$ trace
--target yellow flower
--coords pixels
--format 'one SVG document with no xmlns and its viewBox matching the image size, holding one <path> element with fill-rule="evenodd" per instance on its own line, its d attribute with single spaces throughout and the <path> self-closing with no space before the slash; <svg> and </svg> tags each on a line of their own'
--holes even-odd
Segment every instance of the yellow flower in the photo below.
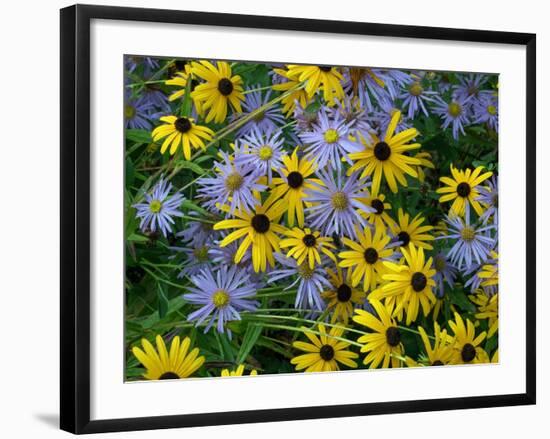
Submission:
<svg viewBox="0 0 550 439">
<path fill-rule="evenodd" d="M 191 67 L 191 72 L 206 81 L 196 86 L 191 94 L 198 112 L 202 116 L 207 110 L 208 112 L 205 120 L 207 123 L 213 120 L 217 123 L 223 122 L 226 118 L 228 105 L 232 107 L 235 112 L 242 113 L 241 101 L 244 101 L 243 86 L 243 81 L 239 75 L 232 76 L 231 68 L 229 64 L 221 61 L 217 62 L 217 67 L 208 61 L 204 60 L 199 62 L 192 62 Z"/>
<path fill-rule="evenodd" d="M 314 178 L 308 178 L 313 174 L 316 169 L 313 162 L 304 158 L 298 159 L 297 151 L 296 147 L 291 156 L 285 155 L 282 159 L 284 166 L 278 171 L 283 178 L 273 178 L 272 182 L 273 187 L 267 201 L 268 205 L 281 197 L 284 201 L 286 206 L 288 206 L 288 226 L 293 227 L 296 219 L 299 226 L 303 228 L 304 222 L 304 213 L 303 200 L 305 196 L 305 189 L 316 189 L 312 182 L 322 186 L 321 180 Z"/>
<path fill-rule="evenodd" d="M 153 130 L 152 135 L 153 142 L 166 138 L 161 147 L 161 153 L 164 153 L 170 145 L 170 155 L 174 155 L 177 151 L 180 145 L 182 145 L 184 156 L 186 160 L 191 160 L 191 148 L 198 149 L 199 147 L 204 150 L 206 147 L 204 141 L 210 141 L 214 133 L 210 128 L 202 126 L 196 125 L 194 119 L 183 117 L 178 117 L 172 115 L 161 117 L 160 120 L 166 123 L 157 127 Z"/>
<path fill-rule="evenodd" d="M 451 164 L 450 170 L 453 178 L 447 177 L 441 177 L 440 180 L 445 186 L 436 190 L 437 193 L 442 194 L 439 201 L 442 203 L 449 201 L 453 201 L 451 207 L 451 211 L 460 216 L 465 216 L 466 205 L 471 205 L 478 215 L 482 215 L 483 209 L 480 203 L 477 199 L 479 196 L 478 186 L 484 181 L 492 176 L 492 172 L 481 173 L 484 167 L 480 166 L 473 170 L 469 169 L 463 170 L 458 170 Z"/>
<path fill-rule="evenodd" d="M 305 83 L 305 90 L 309 98 L 313 97 L 319 90 L 323 90 L 324 99 L 329 106 L 334 105 L 334 98 L 343 99 L 344 93 L 341 83 L 343 76 L 335 67 L 325 66 L 297 65 L 288 65 L 288 77 L 297 78 L 300 83 Z"/>
<path fill-rule="evenodd" d="M 381 363 L 383 368 L 387 368 L 391 365 L 393 368 L 402 366 L 403 345 L 401 342 L 401 334 L 399 329 L 390 314 L 391 313 L 379 300 L 369 300 L 376 312 L 378 317 L 369 312 L 359 309 L 354 310 L 356 314 L 352 319 L 357 323 L 365 326 L 375 332 L 361 336 L 358 340 L 359 343 L 365 343 L 360 352 L 368 353 L 362 362 L 371 369 L 377 368 Z"/>
<path fill-rule="evenodd" d="M 422 225 L 425 220 L 419 213 L 411 220 L 409 214 L 403 212 L 402 208 L 398 208 L 398 222 L 390 226 L 392 233 L 397 236 L 398 240 L 402 243 L 401 247 L 407 247 L 411 243 L 417 247 L 421 247 L 427 250 L 432 250 L 433 246 L 426 241 L 432 241 L 436 238 L 426 233 L 434 229 L 434 227 L 430 225 Z"/>
<path fill-rule="evenodd" d="M 308 227 L 303 230 L 298 228 L 294 228 L 286 232 L 288 238 L 281 240 L 279 244 L 281 248 L 291 247 L 287 254 L 287 257 L 294 257 L 298 265 L 302 265 L 307 257 L 310 270 L 314 268 L 316 261 L 320 266 L 321 262 L 320 251 L 336 263 L 336 258 L 330 249 L 335 249 L 332 238 L 326 237 L 321 237 L 318 231 L 312 232 Z"/>
<path fill-rule="evenodd" d="M 366 218 L 367 221 L 377 227 L 395 227 L 396 225 L 395 221 L 390 217 L 388 213 L 391 209 L 391 204 L 385 201 L 385 194 L 379 194 L 376 196 L 369 195 L 368 197 L 358 199 L 364 204 L 370 206 L 376 211 L 372 212 L 361 212 L 361 215 Z"/>
<path fill-rule="evenodd" d="M 200 368 L 205 361 L 205 357 L 199 355 L 199 349 L 195 348 L 189 353 L 190 342 L 190 338 L 186 336 L 181 344 L 179 336 L 174 337 L 171 344 L 169 353 L 163 339 L 160 335 L 156 335 L 156 350 L 150 342 L 144 338 L 141 342 L 144 350 L 133 346 L 132 351 L 135 356 L 147 370 L 143 377 L 150 380 L 157 380 L 187 378 Z"/>
<path fill-rule="evenodd" d="M 372 175 L 372 194 L 377 196 L 383 175 L 392 193 L 397 193 L 398 188 L 397 182 L 403 186 L 407 187 L 406 174 L 416 178 L 418 174 L 414 167 L 420 165 L 420 160 L 403 154 L 407 151 L 420 148 L 420 143 L 407 144 L 418 135 L 418 131 L 413 127 L 396 134 L 395 132 L 401 113 L 397 110 L 393 115 L 387 129 L 383 141 L 375 135 L 371 135 L 372 141 L 359 133 L 360 141 L 364 147 L 363 151 L 349 154 L 349 158 L 356 163 L 348 169 L 348 175 L 362 169 L 361 178 Z"/>
<path fill-rule="evenodd" d="M 341 241 L 351 250 L 343 251 L 338 255 L 341 260 L 339 264 L 340 267 L 348 267 L 353 270 L 352 279 L 352 285 L 357 286 L 363 278 L 363 289 L 366 293 L 369 289 L 374 289 L 381 279 L 381 275 L 386 271 L 384 267 L 383 260 L 391 256 L 394 252 L 392 248 L 387 248 L 391 238 L 386 232 L 385 227 L 377 227 L 373 233 L 370 226 L 367 226 L 362 233 L 358 228 L 356 232 L 359 243 L 344 237 Z"/>
<path fill-rule="evenodd" d="M 498 293 L 491 296 L 486 295 L 482 290 L 478 290 L 475 294 L 469 296 L 470 300 L 478 307 L 478 311 L 475 315 L 476 318 L 481 320 L 486 319 L 488 320 L 489 330 L 488 328 L 487 338 L 489 338 L 497 332 L 498 328 Z"/>
<path fill-rule="evenodd" d="M 423 167 L 426 167 L 431 169 L 435 169 L 435 167 L 431 160 L 432 158 L 430 153 L 426 151 L 421 151 L 413 157 L 420 161 L 420 165 L 415 168 L 417 172 L 419 181 L 423 183 L 425 180 L 425 173 Z"/>
<path fill-rule="evenodd" d="M 241 364 L 235 370 L 223 369 L 221 373 L 221 377 L 226 377 L 243 376 L 244 372 L 244 366 L 245 365 Z M 256 376 L 258 372 L 254 369 L 250 371 L 250 376 Z"/>
<path fill-rule="evenodd" d="M 265 203 L 256 205 L 254 212 L 246 210 L 235 210 L 233 214 L 238 218 L 222 220 L 214 225 L 214 230 L 218 230 L 232 228 L 237 229 L 224 238 L 220 243 L 220 247 L 224 247 L 236 240 L 244 237 L 235 255 L 234 261 L 237 264 L 241 261 L 248 248 L 252 246 L 252 261 L 255 272 L 266 271 L 268 261 L 271 267 L 275 266 L 273 251 L 280 252 L 279 241 L 280 238 L 275 233 L 283 234 L 286 230 L 284 226 L 277 224 L 286 209 L 285 203 L 281 200 L 274 203 Z M 222 211 L 229 212 L 230 210 L 229 206 L 224 205 L 219 207 Z"/>
<path fill-rule="evenodd" d="M 466 319 L 466 325 L 460 315 L 454 312 L 455 321 L 449 321 L 448 323 L 454 334 L 453 359 L 453 363 L 458 364 L 465 364 L 488 363 L 489 359 L 487 353 L 479 346 L 486 337 L 486 332 L 483 332 L 476 337 L 475 336 L 475 328 L 473 324 L 470 320 Z"/>
<path fill-rule="evenodd" d="M 172 93 L 169 97 L 169 101 L 173 101 L 183 96 L 184 96 L 191 74 L 191 68 L 189 64 L 186 64 L 183 71 L 176 72 L 172 78 L 165 81 L 165 85 L 171 85 L 180 87 L 180 89 Z"/>
<path fill-rule="evenodd" d="M 322 293 L 322 297 L 329 302 L 327 304 L 327 310 L 332 311 L 331 324 L 337 321 L 341 321 L 346 325 L 352 316 L 355 305 L 362 305 L 366 299 L 366 294 L 362 291 L 353 287 L 351 283 L 351 270 L 345 270 L 345 277 L 340 267 L 336 267 L 336 272 L 328 268 L 326 269 L 330 282 L 333 287 L 331 290 L 327 290 Z"/>
<path fill-rule="evenodd" d="M 294 91 L 284 98 L 282 100 L 283 107 L 282 112 L 288 117 L 294 114 L 297 102 L 303 108 L 307 107 L 309 99 L 305 90 L 301 86 L 297 76 L 290 76 L 286 70 L 274 68 L 275 73 L 287 79 L 287 81 L 279 84 L 275 84 L 272 86 L 273 90 L 285 92 L 294 89 Z"/>
<path fill-rule="evenodd" d="M 304 333 L 311 343 L 299 341 L 294 342 L 293 345 L 296 349 L 306 352 L 306 354 L 299 355 L 291 359 L 291 364 L 295 365 L 297 371 L 313 372 L 334 371 L 340 370 L 339 363 L 343 364 L 351 368 L 357 368 L 357 363 L 352 359 L 359 358 L 357 354 L 351 351 L 346 350 L 350 345 L 350 343 L 338 340 L 343 334 L 345 330 L 343 327 L 337 326 L 332 327 L 328 335 L 323 324 L 318 324 L 318 330 L 320 334 L 318 337 L 311 329 L 304 327 L 301 328 Z"/>
<path fill-rule="evenodd" d="M 494 251 L 491 251 L 492 262 L 483 265 L 478 273 L 478 278 L 482 279 L 481 286 L 485 287 L 498 286 L 499 279 L 498 270 L 498 253 Z"/>
<path fill-rule="evenodd" d="M 350 80 L 352 85 L 352 89 L 354 96 L 358 96 L 359 92 L 360 82 L 363 78 L 368 77 L 375 81 L 376 84 L 381 87 L 385 87 L 385 83 L 380 77 L 376 75 L 372 69 L 368 68 L 354 67 L 350 67 L 349 72 Z"/>
<path fill-rule="evenodd" d="M 433 348 L 429 338 L 425 330 L 421 327 L 418 328 L 427 355 L 428 365 L 435 366 L 440 366 L 450 364 L 452 360 L 453 354 L 452 337 L 449 337 L 446 330 L 442 330 L 437 322 L 434 322 L 434 339 L 435 337 Z"/>
<path fill-rule="evenodd" d="M 409 244 L 408 249 L 401 248 L 406 263 L 402 265 L 387 261 L 383 261 L 387 273 L 382 275 L 383 280 L 387 282 L 378 289 L 371 293 L 371 297 L 377 299 L 394 296 L 397 296 L 396 307 L 393 312 L 393 316 L 397 315 L 401 309 L 405 309 L 406 313 L 406 324 L 408 325 L 417 319 L 420 305 L 423 311 L 424 316 L 427 316 L 436 300 L 433 290 L 435 283 L 433 277 L 436 273 L 432 266 L 432 257 L 425 261 L 424 250 L 421 248 L 415 248 L 414 244 Z"/>
</svg>

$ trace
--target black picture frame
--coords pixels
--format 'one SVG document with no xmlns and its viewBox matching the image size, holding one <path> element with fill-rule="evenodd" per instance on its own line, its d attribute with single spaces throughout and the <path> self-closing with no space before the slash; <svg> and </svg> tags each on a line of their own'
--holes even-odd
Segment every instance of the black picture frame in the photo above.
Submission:
<svg viewBox="0 0 550 439">
<path fill-rule="evenodd" d="M 336 417 L 536 404 L 536 323 L 535 319 L 536 291 L 536 230 L 535 226 L 536 192 L 536 34 L 366 23 L 167 10 L 80 5 L 61 9 L 61 128 L 61 304 L 61 350 L 60 425 L 62 429 L 76 434 L 275 421 Z M 120 419 L 90 420 L 90 151 L 90 23 L 92 19 L 120 20 L 299 31 L 477 42 L 512 44 L 526 46 L 526 143 L 527 147 L 526 238 L 527 301 L 526 312 L 526 392 L 518 394 L 325 406 L 215 413 L 188 414 Z"/>
</svg>

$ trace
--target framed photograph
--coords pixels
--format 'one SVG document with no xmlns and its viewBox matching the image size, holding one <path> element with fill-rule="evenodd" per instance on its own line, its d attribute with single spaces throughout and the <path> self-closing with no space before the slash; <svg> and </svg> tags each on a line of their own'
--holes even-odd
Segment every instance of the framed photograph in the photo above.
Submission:
<svg viewBox="0 0 550 439">
<path fill-rule="evenodd" d="M 535 404 L 535 38 L 532 34 L 163 10 L 76 5 L 61 10 L 61 428 L 74 433 L 87 433 Z"/>
</svg>

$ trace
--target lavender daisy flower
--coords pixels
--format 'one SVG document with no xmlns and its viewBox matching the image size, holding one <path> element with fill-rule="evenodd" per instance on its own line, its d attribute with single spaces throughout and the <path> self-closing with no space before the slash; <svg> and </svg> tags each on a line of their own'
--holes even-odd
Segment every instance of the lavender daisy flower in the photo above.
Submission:
<svg viewBox="0 0 550 439">
<path fill-rule="evenodd" d="M 172 184 L 161 178 L 150 194 L 145 194 L 145 202 L 139 203 L 132 206 L 137 210 L 136 217 L 141 219 L 140 228 L 143 232 L 148 229 L 154 232 L 159 229 L 165 237 L 172 231 L 173 217 L 180 217 L 184 215 L 178 210 L 184 198 L 179 192 L 169 197 L 170 192 L 172 188 Z"/>
<path fill-rule="evenodd" d="M 278 105 L 272 105 L 271 107 L 259 113 L 237 130 L 237 136 L 240 136 L 248 134 L 255 129 L 264 132 L 276 130 L 279 125 L 284 125 L 285 120 Z M 235 119 L 244 117 L 270 102 L 272 91 L 268 90 L 262 98 L 262 91 L 254 91 L 245 94 L 245 100 L 242 104 L 243 112 L 238 115 Z M 259 88 L 259 84 L 257 86 L 252 88 Z"/>
<path fill-rule="evenodd" d="M 436 283 L 436 287 L 435 291 L 437 298 L 442 298 L 444 295 L 444 284 L 445 282 L 452 288 L 455 282 L 457 274 L 457 268 L 448 260 L 446 255 L 442 252 L 439 252 L 434 258 L 434 266 L 436 273 L 433 278 Z"/>
<path fill-rule="evenodd" d="M 467 105 L 470 98 L 462 99 L 455 99 L 448 103 L 444 101 L 441 97 L 437 96 L 435 98 L 435 105 L 432 110 L 443 119 L 442 128 L 445 129 L 451 125 L 453 138 L 457 140 L 460 133 L 465 134 L 464 130 L 464 126 L 468 125 L 470 122 L 468 115 L 468 109 Z"/>
<path fill-rule="evenodd" d="M 321 294 L 326 288 L 331 288 L 331 285 L 327 278 L 327 274 L 325 270 L 318 265 L 312 270 L 306 262 L 298 266 L 295 258 L 288 258 L 278 253 L 274 256 L 284 268 L 272 271 L 269 275 L 268 283 L 273 283 L 279 280 L 291 277 L 295 277 L 294 281 L 284 289 L 287 290 L 298 284 L 297 294 L 295 302 L 295 308 L 302 309 L 322 311 L 326 305 L 324 300 L 322 299 Z"/>
<path fill-rule="evenodd" d="M 247 272 L 239 269 L 235 266 L 229 267 L 223 266 L 215 272 L 208 268 L 197 275 L 191 277 L 191 281 L 195 286 L 189 288 L 190 293 L 184 294 L 184 299 L 192 304 L 202 306 L 199 309 L 189 314 L 187 320 L 196 322 L 196 326 L 209 319 L 205 329 L 205 334 L 217 321 L 216 328 L 219 333 L 227 332 L 228 336 L 231 337 L 231 331 L 225 327 L 227 322 L 241 319 L 239 312 L 244 311 L 255 311 L 259 305 L 257 301 L 250 299 L 256 295 L 255 287 L 249 283 L 250 276 Z"/>
<path fill-rule="evenodd" d="M 414 81 L 407 85 L 404 91 L 398 97 L 403 100 L 402 105 L 404 109 L 408 109 L 407 116 L 412 119 L 420 110 L 426 116 L 428 116 L 428 112 L 425 103 L 428 102 L 433 102 L 433 96 L 437 95 L 436 92 L 427 90 L 423 87 L 420 81 Z"/>
<path fill-rule="evenodd" d="M 472 106 L 473 118 L 473 123 L 486 123 L 488 127 L 494 131 L 498 132 L 498 100 L 496 96 L 491 95 L 475 100 Z"/>
<path fill-rule="evenodd" d="M 366 111 L 362 109 L 357 99 L 354 99 L 347 95 L 345 95 L 343 100 L 337 100 L 336 105 L 328 109 L 329 117 L 333 119 L 339 115 L 344 118 L 346 123 L 352 123 L 352 128 L 360 131 L 365 135 L 375 132 L 370 123 L 371 120 Z"/>
<path fill-rule="evenodd" d="M 127 98 L 125 104 L 124 110 L 125 128 L 150 130 L 152 128 L 151 115 L 151 110 L 153 109 L 153 105 L 142 98 L 137 99 Z"/>
<path fill-rule="evenodd" d="M 125 63 L 127 72 L 132 73 L 141 65 L 143 65 L 143 74 L 144 78 L 149 77 L 153 71 L 159 68 L 159 63 L 154 58 L 146 56 L 147 57 L 137 56 L 132 55 L 130 56 L 126 56 Z"/>
<path fill-rule="evenodd" d="M 197 182 L 199 188 L 197 192 L 199 197 L 206 199 L 205 207 L 212 209 L 218 204 L 224 205 L 229 203 L 230 213 L 234 213 L 235 209 L 242 211 L 242 210 L 253 211 L 255 206 L 259 201 L 253 196 L 253 191 L 263 191 L 267 186 L 257 183 L 262 174 L 260 170 L 251 165 L 234 162 L 233 164 L 230 158 L 226 153 L 221 153 L 225 162 L 217 162 L 213 165 L 217 172 L 215 177 L 202 177 Z"/>
<path fill-rule="evenodd" d="M 241 149 L 236 146 L 235 159 L 235 163 L 245 166 L 248 166 L 259 170 L 262 176 L 267 174 L 268 178 L 268 183 L 271 183 L 272 177 L 272 171 L 274 168 L 279 169 L 284 166 L 281 159 L 284 154 L 283 145 L 285 140 L 282 136 L 282 131 L 278 130 L 275 134 L 271 129 L 263 133 L 255 127 L 251 132 L 240 141 Z"/>
<path fill-rule="evenodd" d="M 335 233 L 338 237 L 343 234 L 349 237 L 355 237 L 357 225 L 362 229 L 368 225 L 363 215 L 377 211 L 359 200 L 365 198 L 365 192 L 370 183 L 358 179 L 358 173 L 354 173 L 346 179 L 338 170 L 336 179 L 332 173 L 325 171 L 319 171 L 319 177 L 323 184 L 312 182 L 315 189 L 306 190 L 307 201 L 313 204 L 306 209 L 311 228 L 320 230 L 324 236 L 330 236 Z"/>
<path fill-rule="evenodd" d="M 492 216 L 494 225 L 498 224 L 498 177 L 495 175 L 493 175 L 490 180 L 485 181 L 486 185 L 478 187 L 479 195 L 476 200 L 482 203 L 486 209 L 481 216 L 480 219 L 485 225 Z"/>
<path fill-rule="evenodd" d="M 376 123 L 377 127 L 377 131 L 381 133 L 385 133 L 396 111 L 401 111 L 401 117 L 396 127 L 395 134 L 413 127 L 412 121 L 406 117 L 405 113 L 398 108 L 393 101 L 385 101 L 380 104 L 380 110 L 373 113 L 372 120 Z"/>
<path fill-rule="evenodd" d="M 481 90 L 481 88 L 488 79 L 487 75 L 473 73 L 466 75 L 457 75 L 459 84 L 452 87 L 453 91 L 453 99 L 460 101 L 461 100 L 466 100 L 471 97 L 474 98 L 480 98 L 483 96 L 487 96 L 492 93 L 491 90 Z"/>
<path fill-rule="evenodd" d="M 145 103 L 150 103 L 153 107 L 158 109 L 165 113 L 170 113 L 171 110 L 167 96 L 162 91 L 157 84 L 146 84 L 142 91 L 142 98 Z M 156 114 L 157 118 L 166 114 Z"/>
<path fill-rule="evenodd" d="M 214 247 L 213 243 L 208 241 L 203 243 L 195 242 L 191 242 L 188 246 L 182 247 L 171 247 L 171 249 L 183 252 L 186 257 L 185 265 L 178 275 L 178 279 L 199 274 L 203 270 L 211 266 Z"/>
<path fill-rule="evenodd" d="M 341 168 L 341 157 L 347 157 L 347 153 L 351 152 L 357 148 L 356 144 L 349 139 L 350 129 L 354 122 L 349 123 L 339 114 L 333 114 L 334 118 L 329 118 L 325 108 L 318 112 L 318 123 L 313 126 L 313 131 L 299 134 L 300 139 L 306 144 L 305 149 L 306 157 L 310 159 L 315 159 L 319 168 L 323 168 L 329 163 L 333 169 Z"/>
<path fill-rule="evenodd" d="M 445 221 L 449 228 L 447 237 L 438 237 L 435 239 L 440 239 L 444 238 L 457 240 L 447 255 L 451 262 L 456 265 L 458 269 L 462 270 L 471 268 L 474 262 L 480 264 L 486 260 L 489 256 L 497 241 L 490 236 L 488 232 L 494 229 L 494 226 L 477 227 L 470 224 L 469 213 L 467 211 L 465 222 L 460 216 L 447 216 Z"/>
<path fill-rule="evenodd" d="M 187 243 L 191 242 L 194 245 L 201 245 L 205 243 L 212 238 L 215 234 L 212 224 L 200 221 L 191 221 L 186 223 L 186 229 L 176 233 L 176 237 L 182 240 L 182 242 Z M 190 211 L 188 216 L 193 217 L 197 217 L 200 215 L 194 211 Z"/>
<path fill-rule="evenodd" d="M 484 280 L 487 280 L 479 277 L 478 274 L 484 264 L 495 264 L 498 262 L 493 258 L 491 257 L 481 264 L 473 264 L 471 268 L 465 271 L 464 275 L 467 277 L 472 276 L 465 282 L 464 287 L 470 289 L 471 293 L 475 293 L 477 290 L 482 289 L 488 296 L 492 296 L 498 292 L 498 285 L 491 285 L 483 286 L 481 285 Z"/>
<path fill-rule="evenodd" d="M 296 122 L 294 129 L 297 133 L 312 131 L 315 125 L 319 123 L 318 109 L 314 107 L 302 107 L 299 102 L 296 102 L 294 113 L 294 118 Z"/>
<path fill-rule="evenodd" d="M 414 79 L 410 74 L 398 69 L 375 69 L 374 71 L 384 82 L 385 86 L 388 91 L 389 95 L 392 100 L 396 98 L 400 90 L 404 88 L 407 84 L 411 83 Z"/>
</svg>

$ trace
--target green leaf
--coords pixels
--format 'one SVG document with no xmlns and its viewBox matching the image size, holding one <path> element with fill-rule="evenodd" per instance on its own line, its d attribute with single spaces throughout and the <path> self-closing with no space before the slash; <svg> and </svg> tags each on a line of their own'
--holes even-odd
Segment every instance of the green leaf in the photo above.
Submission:
<svg viewBox="0 0 550 439">
<path fill-rule="evenodd" d="M 178 166 L 180 166 L 184 169 L 189 169 L 195 173 L 201 175 L 205 173 L 205 171 L 201 166 L 196 163 L 188 161 L 183 160 L 178 162 Z"/>
<path fill-rule="evenodd" d="M 158 295 L 157 293 L 158 301 L 158 309 L 159 317 L 162 319 L 166 314 L 168 310 L 169 302 L 165 292 L 163 288 L 159 282 L 158 287 Z"/>
<path fill-rule="evenodd" d="M 261 333 L 263 329 L 261 325 L 257 324 L 249 324 L 245 332 L 237 358 L 237 362 L 240 364 L 245 361 Z"/>
<path fill-rule="evenodd" d="M 151 133 L 149 131 L 137 129 L 127 129 L 126 132 L 126 139 L 127 139 L 134 142 L 141 143 L 151 143 L 152 141 Z"/>
<path fill-rule="evenodd" d="M 209 215 L 209 212 L 204 209 L 196 204 L 189 200 L 185 200 L 181 203 L 181 207 L 186 208 L 189 210 L 193 210 L 204 215 Z"/>
<path fill-rule="evenodd" d="M 134 234 L 129 235 L 127 238 L 128 241 L 139 242 L 148 242 L 149 240 L 149 238 L 142 235 Z"/>
<path fill-rule="evenodd" d="M 450 294 L 451 303 L 458 306 L 464 311 L 471 312 L 475 312 L 476 310 L 475 306 L 469 300 L 464 291 L 454 290 Z"/>
</svg>

